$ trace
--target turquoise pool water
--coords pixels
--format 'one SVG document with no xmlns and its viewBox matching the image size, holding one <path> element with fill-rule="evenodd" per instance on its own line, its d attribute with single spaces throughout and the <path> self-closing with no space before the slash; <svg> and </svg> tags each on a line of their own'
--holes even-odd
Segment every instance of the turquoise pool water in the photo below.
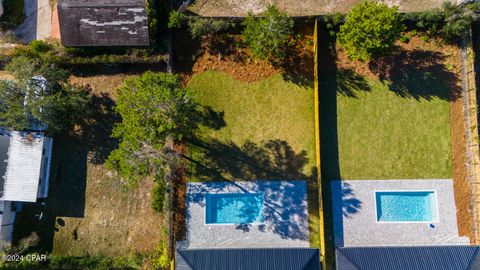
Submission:
<svg viewBox="0 0 480 270">
<path fill-rule="evenodd" d="M 412 222 L 419 221 L 432 221 L 436 219 L 436 205 L 434 193 L 433 191 L 397 191 L 395 192 L 376 192 L 377 221 L 398 222 L 407 221 Z"/>
<path fill-rule="evenodd" d="M 225 194 L 206 194 L 206 224 L 243 224 L 263 222 L 264 220 L 263 212 L 264 194 L 262 193 L 229 193 Z"/>
</svg>

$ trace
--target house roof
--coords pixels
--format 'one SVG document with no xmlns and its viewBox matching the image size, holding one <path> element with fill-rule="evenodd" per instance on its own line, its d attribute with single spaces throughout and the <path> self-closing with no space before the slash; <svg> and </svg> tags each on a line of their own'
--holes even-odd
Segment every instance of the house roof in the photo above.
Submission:
<svg viewBox="0 0 480 270">
<path fill-rule="evenodd" d="M 58 3 L 58 11 L 62 44 L 66 46 L 149 46 L 148 23 L 146 12 L 145 0 L 101 0 L 97 1 L 93 0 L 60 0 Z"/>
<path fill-rule="evenodd" d="M 0 131 L 0 198 L 3 191 L 3 180 L 4 180 L 2 176 L 4 176 L 6 172 L 7 163 L 8 155 L 8 151 L 10 144 L 10 137 L 6 134 L 2 133 L 1 129 Z"/>
<path fill-rule="evenodd" d="M 8 150 L 8 161 L 4 177 L 3 194 L 2 200 L 12 201 L 35 202 L 37 199 L 38 189 L 42 171 L 43 147 L 45 138 L 44 134 L 40 132 L 23 132 L 13 131 L 10 135 L 10 146 Z"/>
<path fill-rule="evenodd" d="M 276 249 L 273 248 L 269 249 L 201 249 L 177 250 L 176 255 L 176 270 L 222 270 L 226 269 L 233 270 L 242 270 L 246 269 L 265 270 L 269 269 L 282 270 L 320 270 L 320 259 L 318 249 L 302 248 L 280 248 Z"/>
<path fill-rule="evenodd" d="M 366 247 L 338 248 L 336 251 L 336 258 L 337 270 L 394 270 L 398 269 L 421 270 L 428 270 L 432 269 L 441 270 L 459 270 L 480 269 L 479 246 L 417 246 L 415 247 Z"/>
</svg>

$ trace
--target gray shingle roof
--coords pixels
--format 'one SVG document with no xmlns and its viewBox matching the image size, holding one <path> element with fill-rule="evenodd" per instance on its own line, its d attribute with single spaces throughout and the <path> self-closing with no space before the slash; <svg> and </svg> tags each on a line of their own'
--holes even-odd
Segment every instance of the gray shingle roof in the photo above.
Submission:
<svg viewBox="0 0 480 270">
<path fill-rule="evenodd" d="M 336 258 L 337 270 L 419 270 L 463 270 L 480 269 L 479 246 L 417 246 L 415 247 L 372 247 L 338 248 L 336 251 Z"/>
<path fill-rule="evenodd" d="M 98 1 L 90 0 L 60 0 L 58 3 L 58 11 L 62 44 L 66 46 L 149 46 L 148 23 L 146 12 L 145 2 L 141 0 L 102 0 Z"/>
<path fill-rule="evenodd" d="M 281 248 L 275 249 L 201 249 L 177 250 L 176 255 L 176 270 L 270 270 L 321 270 L 319 253 L 319 249 L 303 248 Z"/>
</svg>

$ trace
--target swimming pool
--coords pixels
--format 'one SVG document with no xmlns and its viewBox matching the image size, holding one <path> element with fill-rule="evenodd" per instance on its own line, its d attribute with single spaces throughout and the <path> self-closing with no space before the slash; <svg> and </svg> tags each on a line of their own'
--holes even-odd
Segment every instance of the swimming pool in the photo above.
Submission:
<svg viewBox="0 0 480 270">
<path fill-rule="evenodd" d="M 436 201 L 434 191 L 383 191 L 381 192 L 376 192 L 376 199 L 377 221 L 382 222 L 425 222 L 437 220 Z"/>
<path fill-rule="evenodd" d="M 206 224 L 239 224 L 260 223 L 264 221 L 263 211 L 264 197 L 264 193 L 220 193 L 216 194 L 206 194 Z"/>
</svg>

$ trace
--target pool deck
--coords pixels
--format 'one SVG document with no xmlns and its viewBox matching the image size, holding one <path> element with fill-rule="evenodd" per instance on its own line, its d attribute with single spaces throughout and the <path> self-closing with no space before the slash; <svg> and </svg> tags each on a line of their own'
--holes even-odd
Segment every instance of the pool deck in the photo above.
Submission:
<svg viewBox="0 0 480 270">
<path fill-rule="evenodd" d="M 335 243 L 335 247 L 374 246 L 403 246 L 426 245 L 469 245 L 469 239 L 465 237 L 459 237 L 458 233 L 453 185 L 453 181 L 449 179 L 441 179 L 415 180 L 410 179 L 406 180 L 352 180 L 332 181 L 332 198 L 333 208 Z M 430 222 L 377 222 L 375 191 L 435 191 L 437 206 L 438 220 Z"/>
<path fill-rule="evenodd" d="M 188 183 L 187 190 L 187 235 L 185 240 L 177 242 L 177 247 L 181 249 L 192 248 L 252 248 L 309 247 L 308 213 L 307 206 L 307 192 L 306 181 L 253 181 L 249 182 L 204 182 Z M 260 193 L 264 193 L 264 222 L 256 224 L 205 224 L 206 216 L 205 200 L 206 194 L 225 193 Z"/>
</svg>

